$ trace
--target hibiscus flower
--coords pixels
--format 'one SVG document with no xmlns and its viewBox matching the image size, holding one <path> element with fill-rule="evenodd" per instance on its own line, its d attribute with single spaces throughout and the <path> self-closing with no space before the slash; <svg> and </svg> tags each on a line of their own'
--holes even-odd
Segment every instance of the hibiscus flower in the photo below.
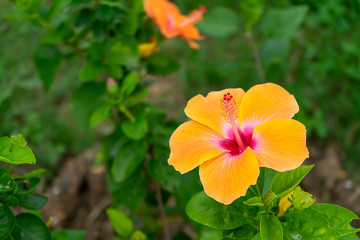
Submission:
<svg viewBox="0 0 360 240">
<path fill-rule="evenodd" d="M 301 165 L 308 156 L 308 150 L 306 146 L 306 130 L 303 124 L 291 118 L 298 112 L 299 108 L 294 96 L 278 85 L 271 83 L 267 83 L 254 86 L 245 93 L 241 88 L 210 92 L 206 97 L 198 95 L 190 99 L 185 109 L 185 113 L 191 120 L 179 126 L 170 138 L 170 147 L 171 151 L 168 163 L 182 174 L 192 170 L 198 166 L 200 178 L 206 194 L 222 204 L 229 204 L 238 198 L 245 195 L 250 186 L 256 184 L 260 171 L 259 167 L 268 167 L 280 172 L 294 169 Z"/>
<path fill-rule="evenodd" d="M 191 48 L 199 49 L 199 45 L 193 40 L 199 40 L 203 39 L 198 30 L 194 25 L 202 19 L 202 15 L 206 12 L 206 8 L 202 6 L 197 10 L 192 11 L 188 16 L 182 15 L 177 6 L 173 3 L 167 0 L 144 0 L 144 8 L 146 13 L 149 17 L 153 18 L 155 22 L 158 26 L 163 36 L 167 38 L 179 37 L 187 41 Z"/>
</svg>

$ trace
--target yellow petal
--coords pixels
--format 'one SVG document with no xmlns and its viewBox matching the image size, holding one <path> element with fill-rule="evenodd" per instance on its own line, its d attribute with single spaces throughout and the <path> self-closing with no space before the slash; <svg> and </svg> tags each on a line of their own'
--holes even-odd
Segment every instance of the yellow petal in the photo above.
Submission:
<svg viewBox="0 0 360 240">
<path fill-rule="evenodd" d="M 168 160 L 169 165 L 172 165 L 178 171 L 182 174 L 187 172 L 195 168 L 204 162 L 212 158 L 217 156 L 226 150 L 221 148 L 219 142 L 223 140 L 222 136 L 216 132 L 204 125 L 194 121 L 188 121 L 178 127 L 172 135 L 170 139 L 170 150 L 171 148 L 170 156 Z"/>
<path fill-rule="evenodd" d="M 292 197 L 292 196 L 294 192 L 294 190 L 289 193 L 289 194 L 282 198 L 279 202 L 279 212 L 277 216 L 279 217 L 283 215 L 284 215 L 284 214 L 292 205 L 290 201 L 288 200 L 293 198 Z"/>
<path fill-rule="evenodd" d="M 254 129 L 253 136 L 253 147 L 252 147 L 259 162 L 259 166 L 273 169 L 280 172 L 294 169 L 301 165 L 305 159 L 309 157 L 308 150 L 306 146 L 306 130 L 304 124 L 292 119 L 284 119 L 280 120 L 272 120 L 259 125 Z"/>
<path fill-rule="evenodd" d="M 236 156 L 229 153 L 224 153 L 200 165 L 200 170 L 199 172 L 201 181 L 203 185 L 205 193 L 217 201 L 226 204 L 230 204 L 239 197 L 246 195 L 247 190 L 251 185 L 256 184 L 259 173 L 259 169 L 258 162 L 254 153 L 249 147 L 241 154 Z"/>
<path fill-rule="evenodd" d="M 157 49 L 156 45 L 157 45 L 155 38 L 152 38 L 150 42 L 148 43 L 143 43 L 138 45 L 139 52 L 141 57 L 143 58 L 151 56 Z"/>
<path fill-rule="evenodd" d="M 207 126 L 226 137 L 230 137 L 229 133 L 229 129 L 232 129 L 231 125 L 225 119 L 222 103 L 223 98 L 224 94 L 229 93 L 233 95 L 234 99 L 235 107 L 238 109 L 245 93 L 240 87 L 236 89 L 226 89 L 221 91 L 217 91 L 211 92 L 205 97 L 200 94 L 196 96 L 189 100 L 185 110 L 186 115 L 190 118 Z"/>
<path fill-rule="evenodd" d="M 270 120 L 281 119 L 289 119 L 293 117 L 299 110 L 298 105 L 293 95 L 290 94 L 284 89 L 280 86 L 272 83 L 262 84 L 256 85 L 247 91 L 240 106 L 239 117 L 239 122 L 242 129 L 250 128 L 250 130 L 254 129 L 258 125 L 262 123 Z"/>
</svg>

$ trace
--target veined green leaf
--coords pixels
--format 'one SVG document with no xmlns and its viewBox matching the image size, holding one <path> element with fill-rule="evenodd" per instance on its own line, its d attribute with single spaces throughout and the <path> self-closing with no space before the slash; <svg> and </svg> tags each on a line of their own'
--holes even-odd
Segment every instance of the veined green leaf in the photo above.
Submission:
<svg viewBox="0 0 360 240">
<path fill-rule="evenodd" d="M 262 240 L 266 240 L 283 239 L 283 230 L 282 225 L 278 218 L 276 216 L 272 215 L 267 215 L 269 216 L 264 215 L 261 217 L 260 226 L 260 230 L 261 238 Z"/>
<path fill-rule="evenodd" d="M 277 194 L 279 198 L 281 198 L 285 196 L 293 190 L 295 189 L 295 188 L 307 174 L 313 167 L 315 165 L 310 165 L 308 166 L 301 166 L 293 170 L 288 171 L 284 172 L 278 172 L 274 177 L 271 183 L 271 185 L 270 190 L 276 194 Z"/>
<path fill-rule="evenodd" d="M 109 218 L 116 233 L 120 235 L 125 237 L 130 235 L 133 229 L 133 224 L 130 218 L 124 213 L 121 210 L 113 208 L 109 208 L 105 210 Z"/>
<path fill-rule="evenodd" d="M 191 198 L 191 199 L 186 206 L 186 212 L 189 217 L 193 220 L 204 225 L 217 229 L 233 229 L 239 227 L 243 225 L 247 222 L 246 215 L 245 205 L 242 203 L 247 199 L 240 198 L 230 205 L 226 205 L 222 204 L 207 196 L 204 192 L 200 192 Z"/>
<path fill-rule="evenodd" d="M 350 225 L 351 221 L 355 219 L 359 219 L 359 217 L 348 209 L 338 206 L 339 205 L 328 204 L 322 203 L 324 204 L 318 204 L 311 207 L 311 209 L 314 209 L 327 219 L 331 227 L 335 229 L 336 232 L 338 237 L 340 237 L 355 233 L 360 231 L 360 229 L 356 229 L 354 228 Z"/>
<path fill-rule="evenodd" d="M 6 162 L 14 165 L 23 164 L 35 164 L 36 160 L 34 155 L 32 151 L 27 145 L 25 140 L 21 134 L 20 134 L 16 136 L 12 136 L 11 138 L 7 137 L 1 137 L 0 140 L 0 161 Z"/>
<path fill-rule="evenodd" d="M 32 214 L 28 213 L 21 213 L 15 217 L 16 221 L 14 229 L 12 233 L 13 238 L 16 240 L 51 240 L 51 234 L 49 230 L 43 221 L 38 217 Z"/>
</svg>

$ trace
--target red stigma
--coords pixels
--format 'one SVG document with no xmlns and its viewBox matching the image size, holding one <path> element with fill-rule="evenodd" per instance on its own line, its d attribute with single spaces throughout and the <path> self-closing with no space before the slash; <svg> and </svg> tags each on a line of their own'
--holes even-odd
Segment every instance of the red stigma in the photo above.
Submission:
<svg viewBox="0 0 360 240">
<path fill-rule="evenodd" d="M 227 93 L 225 94 L 224 95 L 223 100 L 226 102 L 230 102 L 228 101 L 232 100 L 233 97 L 231 93 Z"/>
<path fill-rule="evenodd" d="M 203 13 L 207 12 L 207 10 L 206 6 L 202 5 L 199 7 L 199 10 Z"/>
</svg>

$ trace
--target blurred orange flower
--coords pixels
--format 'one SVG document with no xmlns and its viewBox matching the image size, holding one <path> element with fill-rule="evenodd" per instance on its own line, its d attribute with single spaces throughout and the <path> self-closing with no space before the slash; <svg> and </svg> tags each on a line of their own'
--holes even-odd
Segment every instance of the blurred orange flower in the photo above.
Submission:
<svg viewBox="0 0 360 240">
<path fill-rule="evenodd" d="M 199 32 L 197 28 L 194 27 L 194 24 L 198 22 L 202 19 L 202 15 L 206 12 L 206 7 L 200 6 L 199 10 L 194 10 L 187 16 L 182 15 L 177 6 L 173 3 L 167 0 L 144 0 L 144 8 L 147 15 L 154 19 L 164 37 L 168 38 L 179 37 L 187 41 L 191 48 L 199 49 L 199 45 L 192 40 L 199 40 L 203 39 Z"/>
<path fill-rule="evenodd" d="M 306 130 L 303 124 L 291 118 L 298 112 L 299 108 L 295 98 L 284 89 L 276 84 L 268 83 L 254 86 L 245 93 L 241 88 L 210 92 L 206 97 L 198 95 L 190 99 L 185 109 L 185 113 L 191 120 L 179 126 L 170 138 L 170 145 L 171 151 L 168 163 L 182 174 L 200 166 L 199 172 L 201 181 L 206 194 L 221 203 L 229 204 L 238 198 L 245 195 L 250 185 L 256 184 L 259 173 L 259 167 L 267 167 L 281 172 L 297 168 L 308 156 L 308 150 L 306 146 Z"/>
</svg>

